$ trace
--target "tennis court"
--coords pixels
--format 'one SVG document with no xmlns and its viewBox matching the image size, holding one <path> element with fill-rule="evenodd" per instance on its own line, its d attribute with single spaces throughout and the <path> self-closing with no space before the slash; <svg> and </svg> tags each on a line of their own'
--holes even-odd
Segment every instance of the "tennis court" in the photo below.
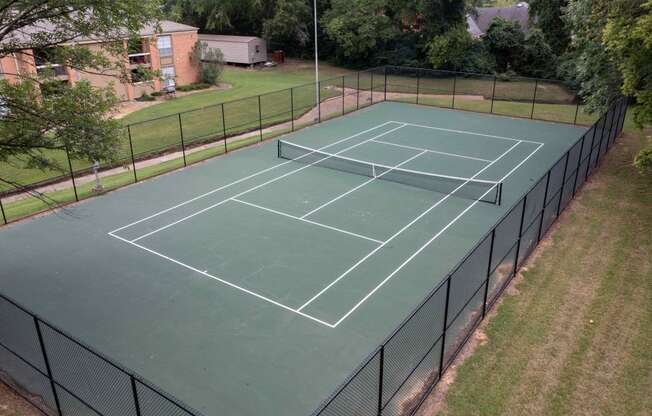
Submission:
<svg viewBox="0 0 652 416">
<path fill-rule="evenodd" d="M 385 102 L 260 145 L 249 148 L 73 206 L 67 212 L 44 216 L 0 230 L 2 285 L 6 294 L 205 414 L 259 415 L 264 414 L 307 416 L 370 354 L 505 214 L 587 130 L 581 127 Z"/>
</svg>

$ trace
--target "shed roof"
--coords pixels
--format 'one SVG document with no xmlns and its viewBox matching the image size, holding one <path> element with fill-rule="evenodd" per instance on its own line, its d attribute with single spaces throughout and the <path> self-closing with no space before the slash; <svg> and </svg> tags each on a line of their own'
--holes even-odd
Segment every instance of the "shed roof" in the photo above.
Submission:
<svg viewBox="0 0 652 416">
<path fill-rule="evenodd" d="M 261 38 L 253 36 L 244 36 L 226 35 L 204 34 L 198 34 L 198 38 L 202 40 L 209 40 L 227 42 L 243 43 L 247 43 L 253 40 L 260 40 Z"/>
</svg>

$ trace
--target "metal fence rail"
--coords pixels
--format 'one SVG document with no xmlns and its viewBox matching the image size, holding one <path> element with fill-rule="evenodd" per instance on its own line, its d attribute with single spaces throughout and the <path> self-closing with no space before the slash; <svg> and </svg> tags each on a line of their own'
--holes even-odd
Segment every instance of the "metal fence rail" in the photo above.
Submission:
<svg viewBox="0 0 652 416">
<path fill-rule="evenodd" d="M 173 114 L 127 125 L 123 129 L 121 143 L 113 161 L 102 161 L 99 168 L 107 178 L 104 182 L 104 190 L 109 190 L 194 163 L 264 139 L 292 131 L 384 101 L 395 101 L 577 124 L 590 124 L 592 118 L 581 111 L 581 102 L 575 91 L 570 90 L 560 81 L 517 77 L 507 78 L 497 76 L 390 66 L 385 66 L 320 81 L 317 86 L 313 83 Z M 93 196 L 92 162 L 71 159 L 65 148 L 37 150 L 58 164 L 58 168 L 47 171 L 13 169 L 17 176 L 30 178 L 14 188 L 0 183 L 0 224 L 5 224 L 48 209 L 55 205 L 63 205 Z M 155 164 L 139 163 L 165 154 L 168 160 Z M 0 167 L 4 172 L 10 165 L 3 163 Z"/>
<path fill-rule="evenodd" d="M 595 169 L 622 131 L 627 109 L 627 99 L 621 98 L 613 103 L 608 110 L 547 172 L 497 223 L 446 277 L 403 322 L 313 414 L 313 416 L 349 416 L 353 415 L 386 416 L 413 415 L 449 366 L 488 311 L 563 210 Z"/>
</svg>

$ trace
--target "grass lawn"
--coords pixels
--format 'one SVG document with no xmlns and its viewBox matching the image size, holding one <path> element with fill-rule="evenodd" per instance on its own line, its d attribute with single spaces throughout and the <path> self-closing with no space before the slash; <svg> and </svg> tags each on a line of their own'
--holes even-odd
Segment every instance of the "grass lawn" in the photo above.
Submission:
<svg viewBox="0 0 652 416">
<path fill-rule="evenodd" d="M 636 152 L 650 142 L 651 130 L 647 130 L 647 139 L 630 127 L 609 153 L 599 169 L 560 218 L 520 276 L 515 280 L 490 320 L 480 327 L 479 346 L 456 370 L 456 375 L 445 396 L 432 406 L 422 409 L 421 415 L 652 415 L 652 236 L 652 179 L 641 177 L 631 165 Z"/>
</svg>

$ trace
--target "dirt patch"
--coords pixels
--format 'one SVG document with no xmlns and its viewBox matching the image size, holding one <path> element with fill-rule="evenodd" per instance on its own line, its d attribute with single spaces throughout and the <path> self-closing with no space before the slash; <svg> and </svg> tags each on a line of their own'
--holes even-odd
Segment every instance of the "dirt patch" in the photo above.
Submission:
<svg viewBox="0 0 652 416">
<path fill-rule="evenodd" d="M 42 416 L 43 414 L 27 401 L 12 390 L 4 383 L 0 382 L 0 416 Z"/>
</svg>

